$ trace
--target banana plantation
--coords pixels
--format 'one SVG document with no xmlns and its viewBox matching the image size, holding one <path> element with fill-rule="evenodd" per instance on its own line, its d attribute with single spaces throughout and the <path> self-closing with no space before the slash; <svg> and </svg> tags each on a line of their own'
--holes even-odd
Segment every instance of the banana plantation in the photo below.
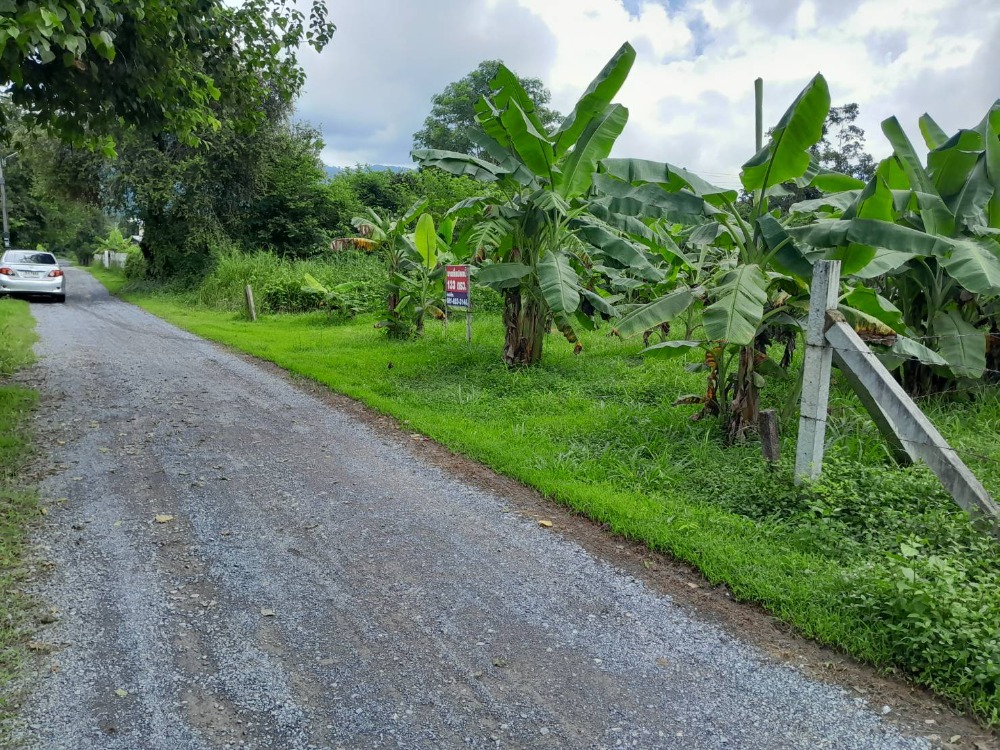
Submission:
<svg viewBox="0 0 1000 750">
<path fill-rule="evenodd" d="M 894 149 L 869 182 L 821 168 L 815 153 L 831 103 L 827 81 L 818 74 L 793 101 L 758 152 L 749 156 L 740 173 L 743 190 L 723 189 L 674 164 L 608 156 L 627 123 L 628 109 L 613 101 L 635 61 L 635 50 L 626 43 L 605 65 L 558 127 L 547 129 L 515 75 L 502 66 L 476 109 L 480 129 L 467 133 L 487 158 L 426 148 L 412 153 L 417 165 L 484 182 L 483 195 L 461 200 L 434 224 L 422 201 L 398 219 L 373 215 L 356 220 L 364 246 L 383 246 L 391 260 L 387 328 L 397 338 L 422 331 L 426 318 L 444 319 L 443 266 L 447 263 L 473 263 L 476 283 L 502 294 L 505 335 L 502 356 L 509 368 L 528 367 L 540 362 L 547 333 L 557 332 L 579 351 L 579 331 L 602 327 L 622 338 L 644 335 L 648 357 L 673 357 L 703 351 L 704 393 L 680 399 L 701 406 L 694 418 L 718 417 L 730 441 L 743 441 L 756 426 L 761 390 L 769 377 L 785 377 L 802 331 L 814 261 L 837 258 L 844 266 L 838 308 L 914 396 L 960 388 L 998 372 L 1000 278 L 1000 102 L 977 124 L 949 136 L 926 114 L 919 129 L 930 152 L 924 165 L 895 117 L 881 126 Z M 821 195 L 780 210 L 770 205 L 805 186 Z"/>
</svg>

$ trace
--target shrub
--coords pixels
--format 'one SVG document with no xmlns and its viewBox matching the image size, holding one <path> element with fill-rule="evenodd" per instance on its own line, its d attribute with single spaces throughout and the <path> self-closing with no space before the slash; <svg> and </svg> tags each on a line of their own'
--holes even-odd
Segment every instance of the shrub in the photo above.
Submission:
<svg viewBox="0 0 1000 750">
<path fill-rule="evenodd" d="M 270 252 L 243 253 L 232 250 L 217 254 L 212 272 L 203 279 L 197 290 L 197 301 L 215 309 L 236 311 L 243 308 L 245 285 L 253 286 L 259 313 L 307 312 L 325 307 L 322 295 L 303 290 L 305 275 L 309 274 L 327 288 L 350 282 L 356 285 L 350 296 L 349 305 L 361 312 L 375 312 L 384 304 L 386 277 L 384 264 L 380 257 L 361 252 L 341 251 L 318 258 L 297 260 L 281 258 Z"/>
</svg>

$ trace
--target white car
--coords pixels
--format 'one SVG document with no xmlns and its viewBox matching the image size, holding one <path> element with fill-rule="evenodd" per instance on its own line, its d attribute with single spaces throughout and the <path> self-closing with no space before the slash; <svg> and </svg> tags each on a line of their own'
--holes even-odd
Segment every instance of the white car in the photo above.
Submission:
<svg viewBox="0 0 1000 750">
<path fill-rule="evenodd" d="M 54 255 L 48 252 L 16 249 L 12 249 L 4 252 L 0 260 L 0 295 L 7 294 L 46 295 L 61 303 L 66 301 L 65 275 Z"/>
</svg>

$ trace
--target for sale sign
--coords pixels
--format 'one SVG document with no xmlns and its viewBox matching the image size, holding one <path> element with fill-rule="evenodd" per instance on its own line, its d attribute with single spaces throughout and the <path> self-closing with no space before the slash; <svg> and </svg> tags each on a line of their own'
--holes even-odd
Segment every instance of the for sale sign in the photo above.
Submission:
<svg viewBox="0 0 1000 750">
<path fill-rule="evenodd" d="M 446 301 L 447 306 L 467 308 L 470 306 L 469 265 L 447 265 L 446 270 L 445 285 Z"/>
</svg>

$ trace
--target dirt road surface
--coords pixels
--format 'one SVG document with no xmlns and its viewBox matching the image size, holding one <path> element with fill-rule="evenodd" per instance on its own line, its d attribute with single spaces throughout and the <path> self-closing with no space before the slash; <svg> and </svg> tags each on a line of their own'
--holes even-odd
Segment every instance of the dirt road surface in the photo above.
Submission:
<svg viewBox="0 0 1000 750">
<path fill-rule="evenodd" d="M 440 470 L 407 449 L 407 438 L 390 438 L 274 372 L 179 330 L 109 295 L 85 272 L 71 268 L 68 304 L 34 304 L 39 333 L 37 377 L 43 392 L 41 431 L 55 466 L 41 487 L 52 508 L 36 543 L 52 569 L 36 591 L 56 620 L 38 635 L 51 652 L 41 658 L 16 734 L 31 748 L 77 750 L 456 748 L 898 749 L 930 747 L 917 728 L 887 722 L 880 705 L 843 688 L 825 684 L 741 641 L 532 519 L 499 497 Z"/>
</svg>

